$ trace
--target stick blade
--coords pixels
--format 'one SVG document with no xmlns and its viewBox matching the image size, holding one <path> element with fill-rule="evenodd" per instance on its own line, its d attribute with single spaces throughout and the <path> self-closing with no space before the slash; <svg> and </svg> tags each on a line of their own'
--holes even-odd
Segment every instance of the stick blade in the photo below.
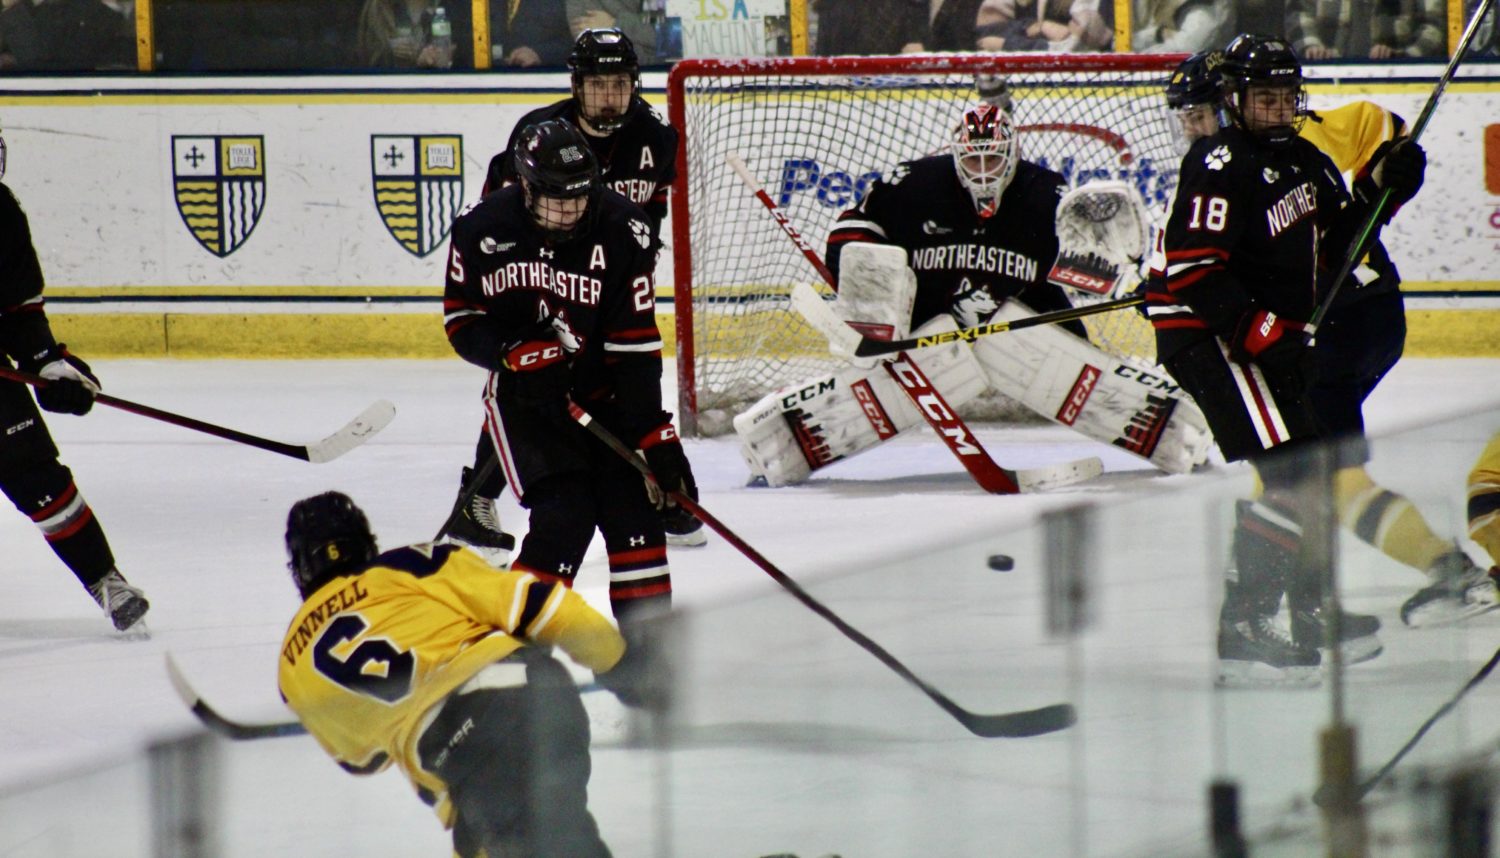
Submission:
<svg viewBox="0 0 1500 858">
<path fill-rule="evenodd" d="M 1101 475 L 1104 469 L 1102 460 L 1098 457 L 1089 457 L 1069 462 L 1015 471 L 1015 480 L 1022 493 L 1033 493 L 1073 485 L 1093 479 Z"/>
<path fill-rule="evenodd" d="M 202 724 L 212 732 L 233 740 L 252 740 L 305 734 L 306 730 L 300 722 L 287 722 L 263 724 L 242 724 L 226 719 L 211 707 L 191 688 L 172 655 L 169 651 L 165 656 L 165 663 L 170 682 L 178 695 Z"/>
<path fill-rule="evenodd" d="M 312 463 L 323 463 L 337 458 L 366 442 L 392 421 L 396 412 L 395 406 L 389 401 L 379 400 L 367 408 L 347 425 L 326 438 L 307 447 L 307 460 Z"/>
<path fill-rule="evenodd" d="M 1065 729 L 1073 725 L 1077 718 L 1076 709 L 1069 703 L 1051 705 L 1036 709 L 1001 714 L 987 715 L 966 713 L 958 719 L 971 733 L 984 738 L 1021 738 L 1047 734 Z"/>
<path fill-rule="evenodd" d="M 816 330 L 829 340 L 830 350 L 835 355 L 848 358 L 855 356 L 863 338 L 856 330 L 847 325 L 818 293 L 810 285 L 799 283 L 793 287 L 791 294 L 791 305 Z"/>
</svg>

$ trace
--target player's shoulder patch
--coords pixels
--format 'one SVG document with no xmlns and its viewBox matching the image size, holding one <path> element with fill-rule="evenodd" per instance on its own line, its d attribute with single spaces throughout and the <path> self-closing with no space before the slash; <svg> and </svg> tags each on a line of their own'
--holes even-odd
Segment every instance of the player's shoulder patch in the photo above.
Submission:
<svg viewBox="0 0 1500 858">
<path fill-rule="evenodd" d="M 650 225 L 642 219 L 633 217 L 629 221 L 629 227 L 632 235 L 641 248 L 646 249 L 650 249 L 652 238 L 652 231 Z"/>
</svg>

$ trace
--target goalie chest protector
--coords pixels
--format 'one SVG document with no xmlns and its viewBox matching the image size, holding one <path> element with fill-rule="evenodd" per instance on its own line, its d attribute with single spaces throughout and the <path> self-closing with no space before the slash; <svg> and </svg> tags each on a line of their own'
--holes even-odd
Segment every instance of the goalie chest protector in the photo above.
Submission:
<svg viewBox="0 0 1500 858">
<path fill-rule="evenodd" d="M 951 155 L 939 155 L 899 164 L 887 180 L 877 181 L 857 207 L 842 213 L 829 237 L 826 257 L 829 267 L 837 274 L 842 246 L 853 241 L 895 244 L 906 249 L 918 286 L 911 327 L 915 329 L 951 307 L 955 295 L 985 289 L 996 302 L 1018 296 L 1041 312 L 1070 306 L 1061 289 L 1045 281 L 1046 275 L 1059 251 L 1054 226 L 1056 207 L 1066 184 L 1061 174 L 1021 160 L 994 216 L 981 220 L 968 192 L 959 181 Z"/>
</svg>

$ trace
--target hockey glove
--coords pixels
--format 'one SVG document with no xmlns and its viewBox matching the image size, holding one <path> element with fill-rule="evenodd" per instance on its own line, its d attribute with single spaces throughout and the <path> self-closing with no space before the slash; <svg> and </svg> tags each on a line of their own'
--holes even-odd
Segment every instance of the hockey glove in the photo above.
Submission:
<svg viewBox="0 0 1500 858">
<path fill-rule="evenodd" d="M 556 336 L 549 329 L 511 343 L 504 349 L 501 363 L 506 372 L 502 376 L 502 390 L 518 403 L 526 407 L 542 411 L 565 411 L 567 398 L 571 387 L 571 376 L 566 352 Z"/>
<path fill-rule="evenodd" d="M 1264 309 L 1252 309 L 1242 315 L 1230 340 L 1230 358 L 1238 363 L 1253 363 L 1260 366 L 1273 388 L 1284 388 L 1300 394 L 1306 391 L 1311 383 L 1310 366 L 1312 355 L 1309 339 L 1301 323 L 1284 319 Z"/>
<path fill-rule="evenodd" d="M 648 656 L 649 648 L 631 644 L 613 668 L 606 672 L 595 675 L 598 684 L 613 693 L 625 706 L 656 712 L 665 710 L 668 700 L 667 684 L 658 670 L 653 670 L 653 659 Z"/>
<path fill-rule="evenodd" d="M 697 500 L 697 488 L 688 462 L 675 429 L 670 422 L 666 422 L 642 436 L 638 445 L 656 479 L 657 486 L 653 487 L 648 481 L 648 493 L 657 510 L 676 505 L 666 495 L 666 491 L 677 491 Z"/>
<path fill-rule="evenodd" d="M 23 370 L 37 374 L 50 382 L 47 386 L 37 388 L 35 394 L 38 404 L 47 411 L 79 415 L 87 414 L 94 406 L 94 398 L 101 388 L 100 382 L 85 362 L 67 351 L 65 344 L 57 343 L 28 360 L 21 361 Z"/>
<path fill-rule="evenodd" d="M 1389 188 L 1394 203 L 1399 206 L 1413 198 L 1421 187 L 1425 176 L 1426 158 L 1425 151 L 1416 143 L 1406 138 L 1399 138 L 1394 141 L 1388 140 L 1380 144 L 1371 157 L 1372 170 L 1371 177 L 1378 188 L 1383 191 Z"/>
</svg>

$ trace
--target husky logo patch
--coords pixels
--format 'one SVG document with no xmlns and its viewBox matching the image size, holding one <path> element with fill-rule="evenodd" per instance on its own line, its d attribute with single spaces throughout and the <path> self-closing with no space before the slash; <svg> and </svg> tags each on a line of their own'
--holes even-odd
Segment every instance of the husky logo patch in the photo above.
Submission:
<svg viewBox="0 0 1500 858">
<path fill-rule="evenodd" d="M 1231 153 L 1227 146 L 1220 145 L 1208 153 L 1205 157 L 1205 164 L 1210 170 L 1219 171 L 1223 169 L 1230 161 L 1232 157 Z"/>
<path fill-rule="evenodd" d="M 402 247 L 419 258 L 428 255 L 445 240 L 463 203 L 462 144 L 460 135 L 371 135 L 371 162 L 375 204 L 387 230 Z"/>
<path fill-rule="evenodd" d="M 245 242 L 258 222 L 264 207 L 266 192 L 265 183 L 264 138 L 260 136 L 182 136 L 172 135 L 174 198 L 183 222 L 200 245 L 218 257 L 226 257 Z"/>
</svg>

